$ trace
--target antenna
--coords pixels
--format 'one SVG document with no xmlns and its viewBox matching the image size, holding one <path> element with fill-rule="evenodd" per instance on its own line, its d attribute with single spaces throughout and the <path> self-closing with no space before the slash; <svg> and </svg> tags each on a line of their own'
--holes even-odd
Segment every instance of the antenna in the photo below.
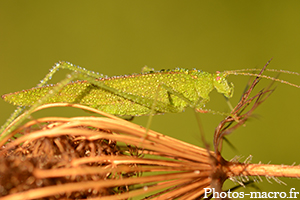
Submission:
<svg viewBox="0 0 300 200">
<path fill-rule="evenodd" d="M 261 71 L 261 69 L 239 69 L 241 70 L 224 71 L 225 76 L 230 75 L 237 75 L 250 76 L 263 78 L 271 80 L 285 84 L 298 88 L 300 88 L 300 85 L 294 84 L 284 80 L 280 79 L 265 75 L 262 75 L 254 73 L 250 73 L 247 71 Z M 276 72 L 281 73 L 290 74 L 300 76 L 300 73 L 296 72 L 289 71 L 285 70 L 271 69 L 264 69 L 264 71 Z M 270 61 L 267 63 L 268 64 Z"/>
</svg>

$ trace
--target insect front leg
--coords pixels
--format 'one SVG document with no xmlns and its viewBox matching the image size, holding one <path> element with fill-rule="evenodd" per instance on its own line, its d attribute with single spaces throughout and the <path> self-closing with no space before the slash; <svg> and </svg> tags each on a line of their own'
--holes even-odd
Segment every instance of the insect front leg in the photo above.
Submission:
<svg viewBox="0 0 300 200">
<path fill-rule="evenodd" d="M 229 113 L 227 113 L 213 110 L 209 109 L 204 109 L 206 103 L 208 103 L 210 99 L 209 97 L 203 98 L 199 97 L 198 101 L 196 102 L 198 102 L 195 107 L 196 112 L 203 113 L 207 113 L 216 114 L 224 116 L 232 115 Z"/>
<path fill-rule="evenodd" d="M 203 109 L 205 106 L 205 104 L 209 102 L 210 100 L 209 96 L 208 96 L 205 98 L 199 97 L 195 106 L 195 110 L 198 112 L 203 113 L 207 113 L 207 111 Z"/>
</svg>

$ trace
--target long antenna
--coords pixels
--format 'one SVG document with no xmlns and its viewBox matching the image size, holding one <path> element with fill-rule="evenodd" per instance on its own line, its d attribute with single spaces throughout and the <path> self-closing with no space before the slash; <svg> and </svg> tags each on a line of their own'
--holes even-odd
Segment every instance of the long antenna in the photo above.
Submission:
<svg viewBox="0 0 300 200">
<path fill-rule="evenodd" d="M 239 70 L 226 71 L 222 72 L 227 76 L 228 75 L 237 75 L 250 76 L 263 78 L 271 80 L 285 84 L 298 88 L 300 88 L 300 85 L 299 85 L 280 79 L 265 75 L 253 73 L 249 73 L 248 71 L 261 71 L 261 69 L 241 69 Z M 264 71 L 276 72 L 281 73 L 290 74 L 300 76 L 300 73 L 296 72 L 289 71 L 285 70 L 271 69 L 265 69 Z M 268 64 L 270 62 L 269 60 Z"/>
<path fill-rule="evenodd" d="M 286 70 L 276 69 L 265 69 L 264 71 L 276 72 L 281 73 L 289 74 L 298 75 L 299 77 L 300 73 Z M 253 71 L 261 71 L 261 69 L 258 69 L 255 68 L 251 69 L 241 69 L 237 70 L 225 71 L 224 73 L 232 74 L 236 72 L 240 72 Z"/>
</svg>

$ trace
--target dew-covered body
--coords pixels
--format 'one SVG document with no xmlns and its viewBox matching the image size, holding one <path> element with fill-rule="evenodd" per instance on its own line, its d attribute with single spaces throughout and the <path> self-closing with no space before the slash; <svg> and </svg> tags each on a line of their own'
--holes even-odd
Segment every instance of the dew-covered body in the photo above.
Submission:
<svg viewBox="0 0 300 200">
<path fill-rule="evenodd" d="M 148 115 L 166 113 L 178 113 L 183 111 L 187 106 L 202 112 L 205 105 L 210 100 L 209 95 L 214 88 L 220 93 L 229 98 L 233 95 L 233 83 L 228 84 L 226 77 L 231 74 L 238 75 L 252 76 L 269 79 L 300 88 L 300 86 L 295 84 L 272 77 L 260 74 L 251 73 L 251 71 L 259 71 L 256 69 L 244 69 L 221 72 L 217 72 L 213 74 L 197 70 L 176 69 L 170 70 L 154 71 L 147 69 L 147 73 L 112 77 L 106 77 L 67 62 L 58 62 L 35 88 L 30 89 L 8 94 L 1 96 L 5 101 L 19 106 L 11 116 L 1 128 L 0 133 L 6 132 L 0 136 L 0 140 L 9 135 L 11 131 L 19 125 L 37 109 L 41 104 L 54 103 L 73 103 L 86 105 L 114 115 L 123 116 L 133 116 Z M 57 84 L 53 85 L 46 85 L 51 78 L 59 69 L 67 69 L 73 72 Z M 299 73 L 282 70 L 266 69 L 269 61 L 261 71 L 268 71 L 299 75 Z M 12 122 L 18 117 L 19 118 L 16 122 Z"/>
<path fill-rule="evenodd" d="M 154 110 L 154 114 L 167 113 L 175 113 L 182 112 L 186 107 L 190 106 L 199 109 L 203 108 L 205 104 L 209 101 L 209 93 L 215 88 L 226 96 L 231 97 L 233 90 L 233 86 L 228 84 L 224 77 L 222 77 L 221 73 L 213 74 L 197 70 L 176 69 L 164 71 L 155 71 L 144 73 L 131 75 L 94 79 L 99 85 L 86 80 L 82 81 L 77 81 L 69 83 L 63 87 L 60 91 L 43 100 L 43 104 L 60 102 L 77 103 L 89 106 L 111 114 L 122 116 L 137 116 L 150 114 L 153 104 L 155 105 Z M 46 85 L 46 86 L 34 88 L 4 95 L 2 97 L 4 100 L 19 106 L 32 106 L 43 97 L 51 92 L 57 85 Z M 103 86 L 109 87 L 104 89 Z"/>
</svg>

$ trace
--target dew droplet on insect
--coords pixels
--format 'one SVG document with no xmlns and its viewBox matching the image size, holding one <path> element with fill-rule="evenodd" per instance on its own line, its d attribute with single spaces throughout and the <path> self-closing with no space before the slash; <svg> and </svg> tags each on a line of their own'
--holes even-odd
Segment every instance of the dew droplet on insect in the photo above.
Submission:
<svg viewBox="0 0 300 200">
<path fill-rule="evenodd" d="M 145 191 L 149 190 L 148 189 L 148 186 L 144 186 L 143 189 Z"/>
</svg>

